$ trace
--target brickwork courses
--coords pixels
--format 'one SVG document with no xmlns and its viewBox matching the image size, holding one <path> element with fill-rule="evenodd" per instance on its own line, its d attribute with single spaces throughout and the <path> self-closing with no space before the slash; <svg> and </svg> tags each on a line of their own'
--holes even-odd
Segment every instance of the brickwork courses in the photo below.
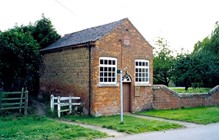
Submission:
<svg viewBox="0 0 219 140">
<path fill-rule="evenodd" d="M 100 85 L 99 78 L 99 61 L 100 57 L 107 57 L 116 58 L 117 62 L 117 69 L 121 69 L 123 71 L 123 75 L 127 74 L 131 77 L 130 88 L 130 112 L 136 112 L 151 109 L 169 109 L 185 107 L 190 107 L 210 105 L 219 105 L 219 92 L 217 87 L 207 94 L 193 95 L 180 95 L 168 89 L 164 86 L 153 86 L 153 47 L 149 44 L 127 18 L 122 20 L 94 28 L 90 28 L 76 33 L 69 34 L 65 36 L 48 48 L 43 50 L 42 54 L 43 66 L 41 67 L 40 80 L 40 93 L 43 97 L 44 95 L 75 96 L 80 96 L 84 114 L 90 114 L 94 116 L 112 115 L 120 113 L 120 78 L 118 73 L 116 84 L 112 85 Z M 149 84 L 137 85 L 135 81 L 135 60 L 149 60 Z M 89 38 L 93 35 L 100 34 L 99 29 L 104 30 L 103 35 L 98 36 L 98 39 L 93 40 Z M 65 45 L 73 42 L 77 44 L 66 46 Z M 112 27 L 113 27 L 111 31 L 106 30 Z M 92 33 L 87 31 L 93 31 Z M 87 33 L 90 33 L 87 37 Z M 77 41 L 81 39 L 85 40 Z M 75 36 L 77 34 L 80 36 Z"/>
<path fill-rule="evenodd" d="M 167 88 L 166 86 L 162 85 L 154 85 L 153 88 L 153 109 L 175 109 L 185 107 L 189 107 L 208 106 L 214 106 L 219 105 L 219 86 L 214 87 L 214 88 L 207 93 L 189 94 L 179 94 Z"/>
<path fill-rule="evenodd" d="M 134 112 L 151 108 L 152 104 L 152 96 L 151 91 L 152 93 L 153 69 L 153 64 L 152 47 L 145 40 L 136 29 L 130 22 L 131 21 L 126 20 L 121 26 L 119 26 L 109 34 L 100 40 L 95 43 L 95 47 L 92 48 L 92 67 L 92 79 L 93 103 L 92 110 L 92 114 L 101 115 L 107 115 L 118 114 L 120 111 L 120 100 L 119 75 L 117 78 L 118 85 L 114 86 L 110 86 L 106 87 L 99 85 L 99 57 L 110 57 L 117 58 L 117 63 L 118 69 L 123 69 L 123 76 L 127 70 L 132 79 L 131 86 L 131 112 Z M 135 96 L 135 80 L 134 82 L 135 74 L 134 76 L 135 68 L 135 59 L 140 59 L 149 60 L 150 64 L 150 85 L 146 86 L 140 86 L 140 94 L 137 96 Z M 130 44 L 126 46 L 123 44 L 124 38 L 129 39 Z"/>
<path fill-rule="evenodd" d="M 83 104 L 85 115 L 89 112 L 95 116 L 119 114 L 120 110 L 120 101 L 119 74 L 117 77 L 117 84 L 112 86 L 103 86 L 99 85 L 99 57 L 112 57 L 117 59 L 117 65 L 118 69 L 122 69 L 124 75 L 127 71 L 132 80 L 131 84 L 130 107 L 130 111 L 134 112 L 151 108 L 152 104 L 153 67 L 153 58 L 152 53 L 153 49 L 150 45 L 141 35 L 128 19 L 124 19 L 121 24 L 104 36 L 96 41 L 74 46 L 69 46 L 64 49 L 59 48 L 50 52 L 43 53 L 42 57 L 43 59 L 43 65 L 40 80 L 40 94 L 44 95 L 45 94 L 49 95 L 52 94 L 56 95 L 75 96 L 80 96 Z M 149 61 L 149 70 L 150 84 L 146 86 L 139 86 L 139 92 L 137 96 L 134 89 L 138 86 L 135 85 L 135 59 L 143 59 Z M 128 43 L 124 43 L 124 40 L 128 41 Z"/>
<path fill-rule="evenodd" d="M 88 109 L 88 105 L 89 87 L 89 68 L 88 53 L 88 49 L 84 47 L 80 47 L 80 48 L 71 49 L 54 52 L 43 55 L 43 61 L 44 69 L 42 73 L 41 72 L 40 83 L 40 93 L 44 95 L 44 94 L 64 96 L 80 96 L 84 107 Z"/>
</svg>

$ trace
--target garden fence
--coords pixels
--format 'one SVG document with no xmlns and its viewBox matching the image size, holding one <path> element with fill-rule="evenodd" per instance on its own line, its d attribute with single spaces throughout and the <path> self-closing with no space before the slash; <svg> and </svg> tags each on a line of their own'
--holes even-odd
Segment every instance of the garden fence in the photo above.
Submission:
<svg viewBox="0 0 219 140">
<path fill-rule="evenodd" d="M 54 109 L 55 105 L 57 105 L 57 109 L 58 117 L 61 117 L 61 113 L 63 112 L 67 112 L 72 113 L 72 106 L 77 106 L 82 104 L 80 103 L 75 101 L 75 100 L 79 100 L 81 98 L 79 97 L 70 97 L 72 96 L 66 97 L 59 97 L 61 96 L 54 97 L 54 95 L 51 95 L 50 105 L 52 113 L 53 111 L 54 113 Z M 69 108 L 66 108 L 67 106 Z M 63 108 L 64 106 L 65 108 Z"/>
<path fill-rule="evenodd" d="M 4 110 L 8 110 L 19 109 L 20 115 L 22 112 L 22 108 L 25 116 L 26 114 L 27 116 L 28 100 L 28 91 L 23 89 L 22 87 L 22 91 L 21 92 L 17 91 L 19 92 L 5 92 L 1 91 L 0 94 L 0 112 L 2 112 Z"/>
</svg>

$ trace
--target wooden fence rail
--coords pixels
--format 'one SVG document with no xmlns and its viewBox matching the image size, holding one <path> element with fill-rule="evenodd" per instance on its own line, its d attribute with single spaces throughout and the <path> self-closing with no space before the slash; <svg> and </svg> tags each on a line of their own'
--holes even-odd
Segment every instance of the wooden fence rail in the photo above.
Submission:
<svg viewBox="0 0 219 140">
<path fill-rule="evenodd" d="M 56 104 L 57 105 L 57 109 L 58 117 L 61 117 L 61 112 L 67 112 L 72 113 L 72 106 L 77 106 L 82 104 L 78 102 L 74 102 L 75 100 L 79 100 L 81 98 L 79 97 L 70 97 L 72 96 L 66 97 L 59 97 L 61 96 L 54 97 L 54 95 L 51 95 L 50 106 L 52 112 L 54 112 L 54 108 Z M 64 109 L 61 107 L 65 107 L 68 106 L 67 110 L 66 108 Z"/>
<path fill-rule="evenodd" d="M 21 92 L 0 92 L 0 112 L 4 110 L 5 110 L 19 109 L 20 115 L 22 112 L 22 108 L 24 111 L 24 115 L 27 115 L 28 101 L 28 92 L 26 89 L 25 92 L 23 87 Z"/>
</svg>

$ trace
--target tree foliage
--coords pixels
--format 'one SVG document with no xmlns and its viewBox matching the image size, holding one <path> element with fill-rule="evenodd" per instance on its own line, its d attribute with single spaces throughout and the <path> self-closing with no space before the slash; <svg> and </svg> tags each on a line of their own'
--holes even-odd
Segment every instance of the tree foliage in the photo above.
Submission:
<svg viewBox="0 0 219 140">
<path fill-rule="evenodd" d="M 60 38 L 60 36 L 56 31 L 52 24 L 52 23 L 49 19 L 44 17 L 44 15 L 42 15 L 42 19 L 37 21 L 35 24 L 35 28 L 33 29 L 33 33 L 32 33 L 35 40 L 39 43 L 40 47 L 40 49 L 44 48 L 48 46 Z"/>
<path fill-rule="evenodd" d="M 194 51 L 190 54 L 186 55 L 178 55 L 174 68 L 174 71 L 175 83 L 182 84 L 186 87 L 186 90 L 189 86 L 196 87 L 202 87 L 200 86 L 207 87 L 212 87 L 218 84 L 219 84 L 219 26 L 217 22 L 214 30 L 211 35 L 211 36 L 205 38 L 201 41 L 197 42 L 194 47 Z"/>
<path fill-rule="evenodd" d="M 25 86 L 29 88 L 29 90 L 36 93 L 38 90 L 39 71 L 39 67 L 41 63 L 39 49 L 45 47 L 57 40 L 60 36 L 56 32 L 51 23 L 51 21 L 43 16 L 42 19 L 38 20 L 35 25 L 21 26 L 17 26 L 4 32 L 0 32 L 0 79 L 4 84 L 4 89 L 9 91 L 14 90 L 20 90 L 20 88 Z"/>
<path fill-rule="evenodd" d="M 172 77 L 173 66 L 174 62 L 174 57 L 172 56 L 172 52 L 169 48 L 169 46 L 167 42 L 164 38 L 158 38 L 156 42 L 156 46 L 158 46 L 155 48 L 154 55 L 153 63 L 154 81 L 155 84 L 163 84 L 167 86 L 168 86 L 169 83 Z"/>
<path fill-rule="evenodd" d="M 216 22 L 214 31 L 212 33 L 210 37 L 210 42 L 208 47 L 205 48 L 208 50 L 209 50 L 216 55 L 219 56 L 219 23 L 217 22 Z"/>
<path fill-rule="evenodd" d="M 7 90 L 16 90 L 22 88 L 20 87 L 26 85 L 29 83 L 33 80 L 33 74 L 37 72 L 40 61 L 39 49 L 39 45 L 37 42 L 32 36 L 30 32 L 23 32 L 18 28 L 20 27 L 15 27 L 15 28 L 0 34 L 0 49 L 1 47 L 0 56 L 0 70 L 1 68 L 0 78 L 4 83 L 6 91 Z"/>
</svg>

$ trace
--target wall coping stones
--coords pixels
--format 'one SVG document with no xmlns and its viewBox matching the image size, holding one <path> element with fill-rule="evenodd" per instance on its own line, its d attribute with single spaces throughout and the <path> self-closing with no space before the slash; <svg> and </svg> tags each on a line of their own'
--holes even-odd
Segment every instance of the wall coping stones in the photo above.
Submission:
<svg viewBox="0 0 219 140">
<path fill-rule="evenodd" d="M 216 86 L 209 91 L 209 94 L 212 94 L 219 93 L 219 85 Z"/>
<path fill-rule="evenodd" d="M 168 88 L 167 86 L 163 85 L 153 85 L 153 90 L 157 90 L 162 89 L 168 91 L 169 93 L 173 93 L 172 94 L 181 98 L 186 97 L 193 97 L 197 96 L 204 97 L 214 94 L 218 93 L 219 95 L 219 85 L 218 85 L 213 88 L 208 92 L 204 93 L 178 93 Z"/>
</svg>

